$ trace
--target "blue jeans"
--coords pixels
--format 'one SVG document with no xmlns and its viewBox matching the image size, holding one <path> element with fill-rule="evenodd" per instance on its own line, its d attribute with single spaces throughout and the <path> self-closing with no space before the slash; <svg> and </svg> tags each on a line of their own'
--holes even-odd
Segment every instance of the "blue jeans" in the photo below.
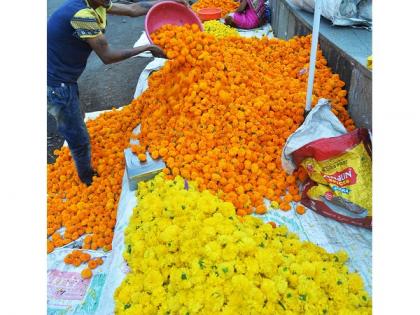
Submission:
<svg viewBox="0 0 420 315">
<path fill-rule="evenodd" d="M 62 135 L 67 142 L 77 169 L 79 177 L 85 184 L 90 185 L 92 181 L 93 171 L 91 164 L 91 149 L 89 136 L 80 108 L 78 87 L 76 83 L 72 84 L 63 83 L 58 87 L 47 87 L 48 112 L 56 119 L 58 132 Z"/>
</svg>

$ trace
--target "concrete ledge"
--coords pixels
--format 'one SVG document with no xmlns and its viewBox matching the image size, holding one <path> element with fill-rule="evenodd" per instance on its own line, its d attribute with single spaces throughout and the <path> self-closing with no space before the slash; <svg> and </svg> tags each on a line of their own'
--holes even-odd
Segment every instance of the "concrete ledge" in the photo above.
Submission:
<svg viewBox="0 0 420 315">
<path fill-rule="evenodd" d="M 372 54 L 371 43 L 371 32 L 363 29 L 355 29 L 347 27 L 338 27 L 332 26 L 330 21 L 322 18 L 320 28 L 319 44 L 333 72 L 337 73 L 346 84 L 346 88 L 348 92 L 348 110 L 357 127 L 363 127 L 372 129 L 372 72 L 365 65 L 367 57 Z M 272 19 L 271 24 L 276 37 L 284 39 L 289 39 L 295 36 L 311 34 L 313 17 L 311 13 L 305 12 L 293 6 L 285 0 L 271 0 Z"/>
</svg>

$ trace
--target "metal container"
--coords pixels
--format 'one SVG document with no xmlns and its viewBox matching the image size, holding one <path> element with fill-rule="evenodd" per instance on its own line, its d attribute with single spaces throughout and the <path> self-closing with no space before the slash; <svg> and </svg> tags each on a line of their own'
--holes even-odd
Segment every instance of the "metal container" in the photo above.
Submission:
<svg viewBox="0 0 420 315">
<path fill-rule="evenodd" d="M 148 152 L 146 152 L 147 159 L 145 162 L 141 162 L 136 155 L 132 152 L 130 148 L 124 150 L 126 169 L 128 177 L 130 190 L 137 190 L 138 182 L 148 180 L 153 178 L 167 166 L 165 164 L 161 158 L 156 160 L 152 159 Z"/>
</svg>

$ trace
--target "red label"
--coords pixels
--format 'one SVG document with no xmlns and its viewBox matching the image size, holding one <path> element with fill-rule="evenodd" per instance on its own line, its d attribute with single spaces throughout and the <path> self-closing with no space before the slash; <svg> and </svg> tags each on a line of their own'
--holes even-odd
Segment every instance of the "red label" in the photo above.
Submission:
<svg viewBox="0 0 420 315">
<path fill-rule="evenodd" d="M 356 173 L 352 167 L 349 167 L 344 170 L 330 175 L 325 174 L 321 174 L 327 182 L 335 185 L 341 187 L 352 185 L 356 183 L 357 174 Z"/>
<path fill-rule="evenodd" d="M 326 192 L 325 194 L 325 198 L 329 201 L 330 201 L 332 200 L 334 196 L 332 192 L 328 191 L 330 192 Z"/>
</svg>

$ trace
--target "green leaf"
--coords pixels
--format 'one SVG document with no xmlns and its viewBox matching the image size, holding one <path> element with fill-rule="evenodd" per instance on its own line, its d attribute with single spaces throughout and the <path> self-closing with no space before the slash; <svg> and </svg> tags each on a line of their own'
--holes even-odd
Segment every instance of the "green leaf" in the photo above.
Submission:
<svg viewBox="0 0 420 315">
<path fill-rule="evenodd" d="M 228 268 L 226 267 L 221 270 L 225 273 L 229 272 L 228 271 Z"/>
<path fill-rule="evenodd" d="M 290 293 L 288 293 L 287 296 L 287 298 L 291 298 L 292 294 Z"/>
<path fill-rule="evenodd" d="M 183 280 L 187 280 L 187 276 L 186 273 L 182 273 L 181 278 Z"/>
<path fill-rule="evenodd" d="M 124 310 L 125 310 L 131 307 L 131 305 L 132 304 L 128 303 L 124 305 Z"/>
<path fill-rule="evenodd" d="M 285 306 L 283 304 L 280 300 L 278 300 L 278 304 L 285 310 L 286 310 Z"/>
<path fill-rule="evenodd" d="M 131 253 L 131 244 L 128 244 L 127 249 L 127 251 L 130 255 Z"/>
<path fill-rule="evenodd" d="M 307 295 L 305 294 L 301 295 L 299 297 L 300 300 L 305 301 L 306 301 L 306 299 Z"/>
<path fill-rule="evenodd" d="M 202 259 L 200 259 L 198 263 L 201 269 L 203 269 L 205 267 L 204 260 Z"/>
<path fill-rule="evenodd" d="M 337 283 L 337 285 L 342 285 L 343 282 L 340 280 L 338 280 Z"/>
</svg>

